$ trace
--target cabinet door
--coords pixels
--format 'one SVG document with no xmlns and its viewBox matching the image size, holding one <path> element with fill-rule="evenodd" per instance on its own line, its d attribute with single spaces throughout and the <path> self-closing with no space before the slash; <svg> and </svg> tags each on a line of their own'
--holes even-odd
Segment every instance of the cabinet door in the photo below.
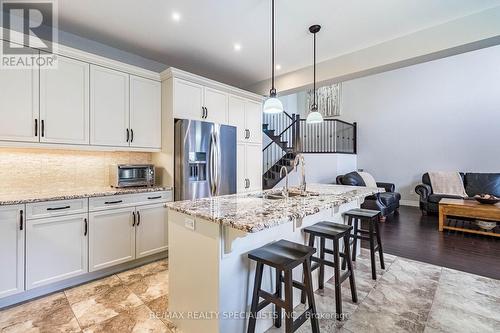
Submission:
<svg viewBox="0 0 500 333">
<path fill-rule="evenodd" d="M 127 132 L 129 129 L 129 75 L 121 72 L 94 65 L 91 65 L 90 70 L 90 143 L 93 145 L 116 146 L 129 146 L 127 139 Z"/>
<path fill-rule="evenodd" d="M 89 271 L 94 271 L 126 262 L 135 259 L 135 231 L 133 213 L 135 214 L 135 208 L 126 208 L 122 209 L 114 209 L 90 213 L 89 216 Z"/>
<path fill-rule="evenodd" d="M 238 143 L 237 146 L 237 192 L 240 193 L 244 192 L 247 190 L 246 185 L 247 187 L 246 172 L 246 144 L 242 143 Z"/>
<path fill-rule="evenodd" d="M 156 81 L 134 76 L 130 76 L 130 128 L 131 132 L 130 143 L 130 147 L 157 148 L 161 148 L 161 83 Z"/>
<path fill-rule="evenodd" d="M 141 206 L 136 208 L 137 217 L 136 236 L 136 259 L 167 250 L 167 244 L 168 240 L 167 235 L 168 230 L 167 219 L 167 210 L 164 203 L 151 205 Z"/>
<path fill-rule="evenodd" d="M 31 220 L 27 220 L 26 239 L 26 288 L 30 289 L 83 274 L 88 272 L 88 251 L 86 229 L 85 225 L 87 220 L 87 214 L 72 215 L 50 218 Z"/>
<path fill-rule="evenodd" d="M 205 88 L 204 95 L 204 105 L 206 108 L 206 121 L 222 124 L 227 124 L 228 97 L 226 93 L 213 89 L 209 88 Z"/>
<path fill-rule="evenodd" d="M 0 275 L 0 298 L 15 294 L 24 291 L 24 247 L 25 241 L 24 220 L 25 212 L 23 204 L 22 205 L 6 206 L 0 207 L 0 267 L 2 267 L 2 272 Z"/>
<path fill-rule="evenodd" d="M 201 85 L 178 79 L 174 79 L 173 113 L 175 118 L 182 119 L 202 120 L 203 110 L 202 111 L 203 103 L 203 93 L 204 89 Z"/>
<path fill-rule="evenodd" d="M 228 124 L 237 127 L 237 142 L 245 142 L 247 134 L 245 123 L 245 100 L 234 96 L 229 96 L 228 109 Z"/>
<path fill-rule="evenodd" d="M 40 100 L 41 142 L 69 144 L 89 144 L 89 64 L 69 58 L 58 56 L 58 66 L 54 69 L 40 69 Z"/>
<path fill-rule="evenodd" d="M 249 181 L 249 186 L 248 191 L 257 191 L 262 189 L 262 179 L 263 175 L 262 168 L 262 144 L 246 144 L 246 155 L 245 159 L 246 163 L 246 176 Z"/>
<path fill-rule="evenodd" d="M 261 143 L 262 141 L 262 134 L 263 136 L 262 127 L 262 104 L 251 101 L 245 101 L 245 117 L 246 127 L 249 131 L 249 135 L 248 142 Z"/>
<path fill-rule="evenodd" d="M 37 67 L 32 69 L 0 69 L 0 90 L 1 94 L 0 103 L 0 140 L 35 142 L 39 141 L 39 137 L 34 135 L 39 131 L 35 128 L 39 113 L 39 72 Z M 38 55 L 38 51 L 33 51 L 34 55 Z"/>
</svg>

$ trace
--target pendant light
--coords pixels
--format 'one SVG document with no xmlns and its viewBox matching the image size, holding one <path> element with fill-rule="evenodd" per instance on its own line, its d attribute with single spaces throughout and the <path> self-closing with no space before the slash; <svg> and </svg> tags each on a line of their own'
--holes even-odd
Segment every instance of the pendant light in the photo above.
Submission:
<svg viewBox="0 0 500 333">
<path fill-rule="evenodd" d="M 272 42 L 272 86 L 270 92 L 270 97 L 264 102 L 263 112 L 269 114 L 277 114 L 283 112 L 283 107 L 282 103 L 276 96 L 276 90 L 274 86 L 275 80 L 275 21 L 275 0 L 272 0 L 272 38 L 271 44 Z"/>
<path fill-rule="evenodd" d="M 316 101 L 316 33 L 320 32 L 321 26 L 319 25 L 314 25 L 309 27 L 309 31 L 314 34 L 314 53 L 313 51 L 314 56 L 313 71 L 314 71 L 313 78 L 313 103 L 311 107 L 310 113 L 308 115 L 306 119 L 306 123 L 310 124 L 323 122 L 323 117 L 319 111 L 318 113 L 318 107 Z"/>
</svg>

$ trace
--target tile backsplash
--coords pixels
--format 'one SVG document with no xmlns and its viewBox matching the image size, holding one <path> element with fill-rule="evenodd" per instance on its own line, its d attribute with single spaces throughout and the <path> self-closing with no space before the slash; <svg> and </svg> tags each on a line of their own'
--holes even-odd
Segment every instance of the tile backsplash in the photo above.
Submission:
<svg viewBox="0 0 500 333">
<path fill-rule="evenodd" d="M 152 159 L 152 153 L 132 152 L 107 152 L 64 150 L 38 149 L 0 148 L 0 192 L 19 192 L 33 190 L 68 190 L 74 188 L 97 188 L 109 186 L 109 166 L 113 164 L 123 164 L 134 163 L 138 164 L 151 163 Z"/>
</svg>

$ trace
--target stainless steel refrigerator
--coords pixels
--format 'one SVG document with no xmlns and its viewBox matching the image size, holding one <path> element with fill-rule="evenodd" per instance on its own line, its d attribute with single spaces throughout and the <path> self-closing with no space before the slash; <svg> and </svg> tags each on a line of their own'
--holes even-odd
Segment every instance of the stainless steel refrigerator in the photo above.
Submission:
<svg viewBox="0 0 500 333">
<path fill-rule="evenodd" d="M 236 127 L 200 121 L 176 119 L 175 124 L 174 154 L 175 158 L 174 186 L 175 200 L 188 200 L 236 193 L 237 183 L 236 175 L 237 165 Z"/>
</svg>

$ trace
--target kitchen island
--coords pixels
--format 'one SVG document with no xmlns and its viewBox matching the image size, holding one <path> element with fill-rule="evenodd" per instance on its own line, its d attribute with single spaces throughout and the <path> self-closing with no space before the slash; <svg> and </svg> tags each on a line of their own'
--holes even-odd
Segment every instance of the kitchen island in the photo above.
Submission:
<svg viewBox="0 0 500 333">
<path fill-rule="evenodd" d="M 283 239 L 307 245 L 302 229 L 321 221 L 344 223 L 342 213 L 348 210 L 359 207 L 365 197 L 384 190 L 375 188 L 312 184 L 308 186 L 309 196 L 297 196 L 281 199 L 270 199 L 267 191 L 231 195 L 187 201 L 168 203 L 169 235 L 169 316 L 183 333 L 215 332 L 234 333 L 246 331 L 247 315 L 250 306 L 253 285 L 255 266 L 247 257 L 248 252 L 271 242 Z M 263 281 L 263 290 L 274 291 L 274 272 L 266 266 Z M 257 320 L 257 332 L 263 332 L 272 326 L 272 317 Z M 293 274 L 295 280 L 302 280 L 302 272 L 299 266 Z M 325 280 L 331 279 L 333 272 L 328 266 L 325 270 Z M 299 291 L 294 289 L 294 304 L 299 304 Z M 317 289 L 317 275 L 313 274 L 314 286 Z M 268 306 L 262 313 L 271 313 L 272 307 Z M 327 247 L 333 246 L 327 241 Z"/>
</svg>

